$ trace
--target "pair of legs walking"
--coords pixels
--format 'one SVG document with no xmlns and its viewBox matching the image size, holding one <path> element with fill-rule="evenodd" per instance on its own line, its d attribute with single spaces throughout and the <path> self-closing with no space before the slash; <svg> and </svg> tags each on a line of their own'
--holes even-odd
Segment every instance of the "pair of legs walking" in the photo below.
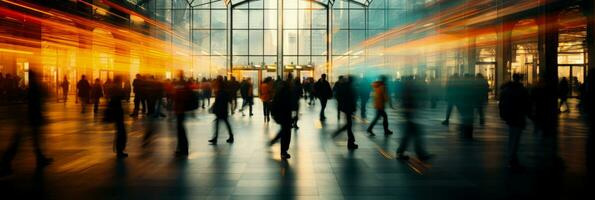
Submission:
<svg viewBox="0 0 595 200">
<path fill-rule="evenodd" d="M 281 158 L 285 159 L 289 159 L 291 156 L 287 152 L 289 148 L 291 139 L 291 122 L 286 122 L 288 123 L 283 123 L 281 124 L 281 128 L 276 137 L 270 141 L 270 145 L 276 144 L 275 143 L 279 140 L 281 140 Z"/>
<path fill-rule="evenodd" d="M 216 144 L 217 142 L 218 135 L 219 131 L 219 124 L 221 121 L 224 122 L 228 130 L 229 137 L 227 140 L 228 143 L 233 143 L 234 141 L 234 136 L 228 118 L 224 117 L 217 117 L 215 121 L 215 132 L 213 138 L 210 140 L 208 141 L 212 144 Z"/>
<path fill-rule="evenodd" d="M 388 119 L 386 111 L 383 109 L 377 109 L 376 111 L 376 115 L 375 117 L 368 128 L 367 131 L 371 136 L 375 135 L 372 130 L 373 128 L 381 117 L 383 118 L 383 126 L 385 135 L 389 135 L 393 133 L 393 132 L 389 130 L 388 125 Z"/>
<path fill-rule="evenodd" d="M 353 122 L 353 113 L 345 113 L 346 123 L 345 125 L 334 133 L 333 136 L 334 137 L 338 136 L 339 134 L 345 131 L 347 132 L 348 136 L 348 149 L 357 149 L 358 147 L 359 146 L 355 143 L 355 139 L 352 128 Z"/>
</svg>

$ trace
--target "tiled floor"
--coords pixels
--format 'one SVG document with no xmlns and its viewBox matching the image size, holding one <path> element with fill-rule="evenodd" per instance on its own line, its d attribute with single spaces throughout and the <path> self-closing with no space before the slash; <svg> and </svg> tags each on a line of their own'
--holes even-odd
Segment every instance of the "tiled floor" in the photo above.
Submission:
<svg viewBox="0 0 595 200">
<path fill-rule="evenodd" d="M 131 157 L 118 161 L 112 151 L 114 133 L 112 125 L 101 123 L 101 117 L 90 114 L 80 115 L 77 104 L 50 103 L 48 111 L 49 123 L 45 130 L 47 152 L 56 162 L 43 170 L 36 170 L 30 142 L 25 142 L 14 163 L 15 175 L 0 178 L 1 199 L 47 198 L 52 199 L 359 199 L 522 199 L 541 197 L 556 199 L 590 199 L 580 195 L 592 195 L 593 178 L 587 178 L 586 157 L 585 153 L 588 130 L 578 113 L 563 114 L 560 123 L 559 152 L 565 167 L 550 171 L 542 161 L 541 137 L 528 128 L 523 135 L 520 160 L 528 167 L 525 173 L 511 172 L 506 166 L 505 150 L 507 137 L 505 125 L 499 120 L 494 101 L 488 106 L 487 123 L 483 127 L 476 125 L 475 138 L 470 141 L 458 137 L 456 111 L 450 127 L 439 125 L 445 109 L 442 104 L 437 108 L 420 110 L 420 121 L 426 134 L 427 150 L 437 156 L 426 164 L 414 159 L 406 162 L 395 160 L 395 152 L 401 132 L 398 110 L 389 110 L 391 128 L 396 134 L 384 137 L 379 123 L 376 137 L 370 137 L 364 132 L 368 123 L 357 117 L 355 128 L 359 150 L 347 151 L 346 134 L 333 139 L 330 134 L 338 128 L 334 102 L 329 105 L 327 112 L 328 121 L 323 124 L 317 120 L 318 106 L 312 107 L 302 103 L 300 127 L 293 135 L 290 151 L 292 158 L 285 162 L 279 158 L 279 145 L 268 147 L 266 142 L 275 135 L 278 129 L 276 123 L 264 124 L 258 102 L 256 115 L 252 118 L 236 113 L 231 119 L 236 138 L 234 145 L 225 143 L 226 135 L 224 128 L 218 146 L 208 145 L 207 140 L 211 137 L 213 116 L 202 110 L 196 111 L 187 123 L 191 145 L 191 153 L 187 160 L 174 158 L 175 134 L 173 119 L 162 119 L 157 126 L 158 136 L 148 149 L 141 148 L 141 140 L 145 130 L 146 119 L 125 118 L 129 134 L 128 151 Z M 19 119 L 23 109 L 18 106 L 0 107 L 0 152 L 4 151 L 15 127 L 23 126 Z M 373 117 L 374 111 L 370 109 L 368 119 Z"/>
</svg>

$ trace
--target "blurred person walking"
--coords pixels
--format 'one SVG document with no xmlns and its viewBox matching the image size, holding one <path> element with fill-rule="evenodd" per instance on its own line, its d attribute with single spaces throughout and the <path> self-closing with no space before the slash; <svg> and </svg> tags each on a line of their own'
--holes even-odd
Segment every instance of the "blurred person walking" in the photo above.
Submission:
<svg viewBox="0 0 595 200">
<path fill-rule="evenodd" d="M 81 78 L 82 79 L 78 81 L 77 86 L 77 95 L 80 100 L 81 104 L 81 113 L 85 113 L 86 111 L 87 104 L 89 103 L 90 93 L 91 87 L 85 75 L 82 75 Z"/>
<path fill-rule="evenodd" d="M 235 112 L 238 106 L 237 99 L 237 94 L 240 88 L 240 84 L 236 79 L 236 78 L 232 76 L 229 81 L 223 81 L 226 82 L 225 85 L 224 89 L 228 90 L 229 99 L 231 104 L 231 114 L 233 115 Z"/>
<path fill-rule="evenodd" d="M 371 84 L 366 77 L 363 77 L 359 82 L 357 89 L 357 95 L 360 101 L 360 116 L 363 120 L 367 118 L 367 105 L 370 98 L 371 88 L 370 86 Z"/>
<path fill-rule="evenodd" d="M 445 100 L 447 104 L 447 107 L 445 119 L 442 123 L 444 125 L 449 125 L 449 122 L 452 111 L 455 106 L 456 106 L 455 103 L 457 96 L 460 91 L 459 84 L 459 75 L 457 74 L 452 74 L 454 75 L 450 76 L 446 84 L 445 93 Z"/>
<path fill-rule="evenodd" d="M 134 101 L 134 105 L 133 112 L 129 115 L 132 117 L 137 117 L 141 109 L 144 114 L 144 110 L 146 109 L 146 102 L 144 98 L 144 82 L 143 78 L 140 74 L 136 74 L 136 78 L 133 80 L 132 85 L 133 93 L 135 94 Z"/>
<path fill-rule="evenodd" d="M 344 131 L 346 131 L 348 135 L 347 147 L 351 150 L 359 148 L 355 141 L 355 137 L 354 137 L 352 128 L 353 122 L 353 116 L 356 110 L 356 105 L 357 97 L 356 92 L 353 85 L 354 79 L 352 76 L 348 76 L 348 77 L 344 79 L 341 87 L 337 88 L 339 90 L 335 91 L 338 95 L 339 99 L 337 99 L 338 102 L 342 102 L 339 107 L 339 111 L 345 114 L 346 123 L 343 127 L 338 130 L 333 134 L 333 138 L 337 136 Z"/>
<path fill-rule="evenodd" d="M 24 128 L 29 126 L 36 160 L 37 168 L 42 168 L 52 163 L 53 159 L 46 157 L 42 151 L 42 127 L 45 123 L 44 112 L 44 100 L 46 95 L 39 80 L 40 78 L 34 70 L 29 70 L 29 86 L 27 98 L 27 110 L 25 119 L 18 125 L 11 142 L 8 148 L 5 152 L 0 163 L 0 176 L 10 175 L 12 172 L 12 168 L 11 164 L 14 159 L 24 137 Z"/>
<path fill-rule="evenodd" d="M 115 141 L 115 150 L 118 158 L 125 158 L 129 156 L 125 151 L 126 146 L 127 142 L 127 134 L 124 122 L 124 113 L 122 103 L 125 97 L 124 91 L 122 85 L 122 80 L 121 76 L 115 76 L 112 84 L 110 84 L 110 88 L 104 88 L 109 91 L 110 96 L 109 97 L 108 106 L 105 112 L 105 118 L 107 122 L 114 122 L 116 130 Z"/>
<path fill-rule="evenodd" d="M 261 84 L 259 88 L 260 88 L 260 98 L 263 104 L 263 114 L 265 123 L 271 122 L 270 121 L 270 112 L 273 95 L 273 81 L 271 77 L 268 77 L 264 79 L 264 80 Z"/>
<path fill-rule="evenodd" d="M 204 110 L 205 106 L 205 101 L 207 102 L 206 106 L 209 107 L 210 107 L 210 99 L 212 95 L 212 92 L 211 81 L 206 79 L 207 78 L 203 78 L 200 85 L 202 92 L 202 99 L 201 106 Z"/>
<path fill-rule="evenodd" d="M 477 107 L 476 105 L 477 112 L 479 116 L 479 121 L 481 125 L 485 125 L 485 108 L 488 102 L 489 98 L 489 86 L 488 82 L 485 78 L 481 73 L 478 73 L 475 78 L 475 85 L 477 97 Z"/>
<path fill-rule="evenodd" d="M 244 111 L 244 109 L 247 105 L 249 108 L 249 116 L 253 116 L 253 114 L 252 110 L 254 102 L 253 97 L 254 99 L 253 90 L 253 85 L 251 81 L 251 78 L 246 78 L 248 79 L 243 80 L 240 87 L 240 93 L 243 100 L 242 103 L 242 107 L 241 105 L 240 111 L 242 114 L 242 116 L 245 116 Z"/>
<path fill-rule="evenodd" d="M 339 76 L 337 80 L 333 86 L 332 90 L 333 94 L 334 97 L 337 102 L 337 120 L 340 120 L 341 113 L 340 109 L 342 102 L 338 99 L 342 99 L 341 95 L 343 94 L 339 91 L 344 91 L 342 88 L 345 81 L 343 76 Z"/>
<path fill-rule="evenodd" d="M 412 76 L 404 77 L 400 93 L 401 93 L 400 97 L 401 113 L 405 121 L 403 125 L 403 135 L 396 153 L 397 153 L 397 159 L 404 160 L 409 159 L 409 155 L 405 155 L 409 142 L 414 141 L 415 152 L 419 160 L 426 161 L 433 157 L 425 149 L 425 145 L 422 127 L 418 124 L 417 120 L 419 120 L 417 114 L 422 105 L 425 103 L 425 97 L 426 89 L 421 82 L 416 80 Z"/>
<path fill-rule="evenodd" d="M 475 111 L 477 107 L 477 90 L 474 84 L 475 84 L 474 76 L 470 74 L 465 74 L 463 78 L 459 80 L 459 84 L 457 94 L 454 98 L 454 104 L 457 108 L 460 114 L 462 122 L 460 126 L 461 136 L 466 139 L 473 139 Z"/>
<path fill-rule="evenodd" d="M 173 99 L 173 108 L 176 115 L 177 139 L 177 145 L 175 155 L 178 157 L 187 157 L 189 154 L 189 144 L 187 136 L 187 132 L 185 126 L 186 112 L 197 109 L 198 105 L 198 101 L 195 97 L 190 82 L 185 80 L 183 71 L 178 71 L 178 80 L 174 84 L 174 89 L 175 91 Z"/>
<path fill-rule="evenodd" d="M 271 113 L 275 122 L 279 124 L 281 128 L 276 137 L 272 139 L 269 143 L 270 146 L 274 145 L 278 140 L 281 140 L 281 159 L 289 159 L 291 156 L 287 152 L 289 148 L 291 139 L 292 112 L 290 103 L 292 100 L 291 90 L 289 82 L 289 77 L 286 81 L 279 79 L 277 80 L 277 84 L 274 95 L 271 108 Z"/>
<path fill-rule="evenodd" d="M 373 83 L 372 86 L 374 89 L 374 107 L 376 110 L 376 115 L 367 129 L 370 136 L 374 136 L 373 128 L 381 117 L 383 118 L 383 125 L 384 133 L 386 136 L 394 133 L 389 129 L 388 118 L 385 108 L 387 103 L 392 109 L 393 106 L 390 98 L 388 94 L 386 82 L 388 77 L 381 75 L 379 80 Z"/>
<path fill-rule="evenodd" d="M 570 112 L 570 108 L 567 101 L 569 97 L 570 93 L 570 87 L 568 79 L 566 77 L 562 77 L 562 78 L 559 83 L 558 88 L 559 105 L 559 111 L 562 112 Z M 562 110 L 563 105 L 565 108 L 565 110 Z"/>
<path fill-rule="evenodd" d="M 92 86 L 91 91 L 91 101 L 93 104 L 93 110 L 94 114 L 98 114 L 98 111 L 100 102 L 100 98 L 104 96 L 104 89 L 99 78 L 97 78 Z M 111 88 L 107 88 L 105 89 L 109 89 Z"/>
<path fill-rule="evenodd" d="M 292 128 L 296 129 L 300 129 L 297 123 L 299 119 L 299 113 L 300 105 L 299 101 L 303 95 L 303 89 L 298 77 L 292 78 L 292 74 L 290 74 L 289 73 L 287 82 L 288 81 L 290 85 L 291 91 L 291 96 L 290 100 L 291 100 L 290 104 L 292 112 Z"/>
<path fill-rule="evenodd" d="M 326 74 L 322 74 L 320 79 L 314 84 L 314 93 L 319 100 L 321 104 L 321 108 L 319 116 L 320 117 L 320 121 L 324 121 L 326 120 L 325 113 L 326 106 L 328 101 L 332 96 L 333 95 L 331 87 L 329 82 L 326 80 L 327 76 Z"/>
<path fill-rule="evenodd" d="M 523 168 L 518 159 L 518 151 L 521 135 L 526 125 L 526 117 L 531 113 L 531 105 L 528 92 L 521 82 L 523 76 L 519 74 L 513 74 L 513 81 L 505 84 L 501 87 L 501 92 L 499 98 L 499 109 L 500 117 L 506 122 L 509 127 L 508 156 L 510 168 L 514 170 L 518 170 Z"/>
<path fill-rule="evenodd" d="M 229 143 L 234 143 L 234 137 L 231 126 L 228 119 L 229 115 L 229 109 L 230 95 L 223 88 L 215 92 L 215 100 L 213 104 L 212 111 L 214 115 L 215 113 L 216 118 L 214 123 L 215 131 L 212 140 L 211 138 L 208 142 L 216 146 L 219 132 L 219 126 L 220 122 L 223 122 L 227 128 L 229 136 L 229 138 L 225 141 Z M 218 85 L 223 85 L 223 76 L 218 76 L 216 81 Z"/>
<path fill-rule="evenodd" d="M 70 85 L 70 83 L 67 78 L 67 76 L 65 76 L 64 75 L 63 80 L 60 85 L 60 87 L 62 90 L 62 96 L 64 103 L 66 103 L 68 98 L 68 94 Z"/>
</svg>

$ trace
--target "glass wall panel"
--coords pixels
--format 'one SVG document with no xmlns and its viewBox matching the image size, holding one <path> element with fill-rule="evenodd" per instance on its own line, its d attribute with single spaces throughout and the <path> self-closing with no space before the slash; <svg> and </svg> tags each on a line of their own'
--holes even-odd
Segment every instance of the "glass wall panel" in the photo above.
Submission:
<svg viewBox="0 0 595 200">
<path fill-rule="evenodd" d="M 236 29 L 247 29 L 248 27 L 248 10 L 244 10 L 236 9 L 237 10 L 233 10 L 233 28 Z"/>
<path fill-rule="evenodd" d="M 263 27 L 264 21 L 263 14 L 263 10 L 250 10 L 250 27 L 251 29 L 255 28 L 259 28 L 262 29 Z"/>
<path fill-rule="evenodd" d="M 193 29 L 206 29 L 210 28 L 210 11 L 208 10 L 194 10 L 193 13 Z"/>
<path fill-rule="evenodd" d="M 263 30 L 250 30 L 249 35 L 250 41 L 249 39 L 250 44 L 249 49 L 249 54 L 252 55 L 263 55 Z"/>
<path fill-rule="evenodd" d="M 235 56 L 236 55 L 248 55 L 248 48 L 249 43 L 248 38 L 248 31 L 246 30 L 233 30 L 233 36 L 232 40 L 233 40 L 232 46 L 233 44 L 232 51 Z"/>
<path fill-rule="evenodd" d="M 211 13 L 211 28 L 216 29 L 226 29 L 227 27 L 227 11 L 225 10 L 212 10 Z"/>
</svg>

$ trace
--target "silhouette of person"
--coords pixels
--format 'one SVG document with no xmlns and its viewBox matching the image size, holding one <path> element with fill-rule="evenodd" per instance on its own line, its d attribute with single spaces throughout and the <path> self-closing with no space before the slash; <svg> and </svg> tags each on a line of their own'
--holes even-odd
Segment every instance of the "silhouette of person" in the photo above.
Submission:
<svg viewBox="0 0 595 200">
<path fill-rule="evenodd" d="M 489 97 L 489 86 L 488 82 L 485 78 L 480 72 L 476 76 L 475 85 L 477 97 L 477 107 L 476 107 L 479 117 L 479 121 L 481 125 L 485 125 L 485 107 L 488 101 Z"/>
<path fill-rule="evenodd" d="M 127 140 L 127 135 L 125 126 L 124 121 L 124 113 L 122 103 L 125 97 L 124 91 L 122 87 L 122 78 L 119 76 L 115 76 L 113 82 L 109 88 L 105 89 L 109 91 L 110 96 L 107 107 L 106 112 L 105 120 L 109 122 L 114 122 L 116 130 L 115 141 L 115 150 L 118 158 L 125 158 L 129 155 L 125 151 Z"/>
<path fill-rule="evenodd" d="M 513 81 L 505 84 L 501 87 L 501 92 L 499 98 L 499 109 L 500 117 L 506 122 L 509 127 L 508 156 L 509 164 L 512 169 L 523 169 L 519 162 L 517 153 L 520 141 L 520 137 L 526 125 L 526 121 L 525 118 L 530 114 L 531 105 L 528 92 L 521 82 L 522 80 L 522 75 L 518 74 L 513 74 Z"/>
<path fill-rule="evenodd" d="M 333 93 L 329 82 L 326 80 L 327 76 L 326 74 L 322 74 L 320 79 L 314 84 L 314 93 L 317 97 L 319 100 L 321 104 L 321 108 L 319 116 L 321 121 L 322 121 L 326 120 L 325 113 L 325 109 L 329 98 L 331 98 Z"/>
<path fill-rule="evenodd" d="M 335 92 L 340 95 L 336 95 L 340 98 L 336 100 L 343 103 L 340 104 L 339 110 L 345 114 L 346 124 L 336 132 L 333 135 L 334 138 L 344 131 L 347 131 L 348 137 L 348 149 L 357 149 L 358 145 L 355 142 L 355 138 L 353 134 L 352 126 L 353 122 L 353 115 L 356 110 L 356 103 L 357 99 L 356 92 L 353 86 L 354 79 L 351 75 L 346 78 L 344 78 L 341 87 L 337 88 Z"/>
<path fill-rule="evenodd" d="M 410 157 L 404 154 L 410 141 L 413 140 L 416 154 L 421 161 L 425 161 L 431 158 L 433 156 L 426 152 L 423 136 L 423 132 L 417 121 L 417 111 L 425 101 L 425 97 L 426 90 L 421 80 L 414 80 L 413 76 L 403 77 L 400 98 L 401 109 L 402 115 L 405 121 L 403 125 L 403 137 L 402 137 L 398 148 L 396 152 L 397 154 L 397 159 L 406 160 Z"/>
<path fill-rule="evenodd" d="M 441 91 L 440 87 L 440 81 L 438 80 L 434 77 L 433 76 L 430 80 L 429 85 L 430 105 L 431 108 L 436 108 L 438 100 L 440 99 L 440 95 Z"/>
<path fill-rule="evenodd" d="M 103 88 L 102 86 L 99 78 L 97 78 L 92 86 L 91 91 L 91 100 L 94 105 L 93 106 L 93 110 L 95 114 L 97 114 L 100 101 L 100 98 L 104 96 Z M 105 89 L 109 89 L 111 88 L 107 88 Z"/>
<path fill-rule="evenodd" d="M 134 117 L 138 116 L 140 110 L 142 105 L 143 109 L 142 107 L 143 113 L 146 108 L 146 106 L 144 98 L 144 82 L 143 78 L 140 74 L 136 74 L 136 78 L 132 81 L 133 93 L 135 94 L 134 101 L 134 106 L 133 111 L 130 116 Z"/>
<path fill-rule="evenodd" d="M 387 90 L 387 84 L 386 86 L 387 76 L 380 76 L 379 80 L 373 83 L 372 86 L 374 89 L 374 106 L 376 110 L 376 115 L 367 129 L 367 132 L 372 136 L 374 136 L 373 128 L 381 117 L 383 118 L 383 124 L 384 134 L 387 135 L 393 134 L 393 132 L 389 130 L 388 123 L 388 117 L 385 108 L 387 103 L 391 107 L 393 107 L 389 96 Z"/>
<path fill-rule="evenodd" d="M 186 113 L 188 110 L 189 97 L 193 92 L 191 88 L 190 83 L 185 80 L 183 71 L 178 71 L 178 80 L 174 84 L 175 93 L 173 99 L 173 108 L 176 115 L 177 139 L 177 146 L 176 150 L 175 155 L 179 157 L 185 157 L 189 155 L 189 144 L 186 129 L 184 123 L 185 123 Z"/>
<path fill-rule="evenodd" d="M 254 103 L 253 96 L 254 98 L 253 91 L 253 85 L 251 81 L 251 78 L 246 78 L 248 79 L 243 80 L 240 87 L 240 92 L 243 100 L 242 105 L 240 109 L 240 111 L 242 114 L 242 116 L 245 116 L 244 112 L 243 112 L 245 107 L 248 106 L 249 108 L 249 116 L 253 116 L 252 108 Z"/>
<path fill-rule="evenodd" d="M 297 123 L 299 119 L 299 107 L 300 109 L 299 102 L 300 99 L 303 94 L 303 90 L 301 84 L 299 80 L 299 77 L 292 78 L 292 77 L 291 73 L 290 75 L 289 73 L 287 82 L 288 81 L 290 85 L 291 91 L 291 95 L 292 95 L 290 99 L 291 100 L 290 104 L 292 111 L 293 115 L 292 122 L 292 128 L 299 129 L 299 127 Z"/>
<path fill-rule="evenodd" d="M 560 82 L 558 86 L 558 95 L 560 100 L 559 107 L 560 112 L 570 112 L 570 108 L 567 101 L 570 94 L 570 88 L 568 80 L 566 77 L 563 77 Z M 561 108 L 564 106 L 566 109 L 562 111 Z"/>
<path fill-rule="evenodd" d="M 130 95 L 132 90 L 130 80 L 129 78 L 126 78 L 124 82 L 124 89 L 125 101 L 128 102 L 130 101 L 130 96 L 132 95 Z"/>
<path fill-rule="evenodd" d="M 77 84 L 77 94 L 80 100 L 82 108 L 81 113 L 85 113 L 86 111 L 87 104 L 89 103 L 90 91 L 91 87 L 85 75 L 82 75 L 81 78 Z"/>
<path fill-rule="evenodd" d="M 212 92 L 211 81 L 206 79 L 207 78 L 203 78 L 200 85 L 202 92 L 203 98 L 202 96 L 203 100 L 201 103 L 201 106 L 204 110 L 205 106 L 205 99 L 207 103 L 206 105 L 207 107 L 210 106 L 210 99 L 212 95 Z"/>
<path fill-rule="evenodd" d="M 281 128 L 276 137 L 271 140 L 269 144 L 272 146 L 274 144 L 279 140 L 281 140 L 281 159 L 289 159 L 291 156 L 287 152 L 289 148 L 291 139 L 292 112 L 290 104 L 292 96 L 289 82 L 290 78 L 287 79 L 289 80 L 285 81 L 278 79 L 276 88 L 272 103 L 271 113 L 275 122 L 279 124 Z"/>
<path fill-rule="evenodd" d="M 240 88 L 240 84 L 236 79 L 236 78 L 232 76 L 229 81 L 225 81 L 223 82 L 227 82 L 225 88 L 227 90 L 228 90 L 229 99 L 231 104 L 231 114 L 233 115 L 235 112 L 237 108 L 237 95 L 238 91 Z"/>
<path fill-rule="evenodd" d="M 364 119 L 367 117 L 367 105 L 370 98 L 371 89 L 370 84 L 370 83 L 365 76 L 364 78 L 363 78 L 359 81 L 358 88 L 357 93 L 358 91 L 358 95 L 360 102 L 360 117 Z"/>
<path fill-rule="evenodd" d="M 215 92 L 215 100 L 213 104 L 212 112 L 216 115 L 215 124 L 215 132 L 213 138 L 207 142 L 213 144 L 217 144 L 217 140 L 219 131 L 219 123 L 224 122 L 228 130 L 229 138 L 225 141 L 229 143 L 234 143 L 234 138 L 231 126 L 228 119 L 229 114 L 229 110 L 228 105 L 229 107 L 230 98 L 229 94 L 224 89 L 220 89 Z M 217 85 L 223 85 L 223 76 L 218 76 L 216 82 L 217 80 Z"/>
<path fill-rule="evenodd" d="M 339 108 L 340 108 L 342 103 L 339 99 L 342 99 L 341 94 L 342 93 L 338 91 L 343 91 L 342 87 L 344 82 L 344 78 L 343 76 L 339 76 L 337 82 L 336 81 L 332 89 L 334 97 L 337 102 L 337 119 L 340 120 L 340 118 L 341 112 Z"/>
<path fill-rule="evenodd" d="M 70 83 L 67 78 L 67 76 L 64 76 L 63 79 L 62 84 L 61 82 L 60 86 L 62 90 L 62 92 L 64 103 L 66 103 L 67 102 L 68 94 Z"/>
<path fill-rule="evenodd" d="M 263 112 L 265 124 L 266 123 L 270 122 L 270 112 L 273 95 L 273 81 L 271 77 L 266 77 L 260 86 L 260 99 L 262 100 L 263 106 Z"/>
<path fill-rule="evenodd" d="M 446 91 L 445 98 L 447 105 L 447 107 L 445 119 L 442 123 L 444 125 L 448 125 L 451 114 L 454 107 L 456 106 L 455 103 L 457 96 L 460 91 L 459 84 L 460 86 L 459 75 L 457 74 L 452 74 L 454 75 L 450 76 L 446 84 Z"/>
<path fill-rule="evenodd" d="M 458 90 L 454 99 L 454 105 L 458 108 L 461 118 L 462 124 L 461 122 L 460 128 L 461 134 L 464 138 L 469 139 L 473 138 L 474 120 L 474 115 L 477 102 L 477 96 L 479 96 L 475 93 L 474 80 L 474 76 L 470 74 L 465 74 L 463 78 L 459 80 Z"/>
<path fill-rule="evenodd" d="M 41 146 L 42 140 L 42 132 L 41 128 L 45 122 L 43 114 L 44 110 L 44 101 L 45 95 L 37 73 L 33 70 L 29 70 L 29 85 L 27 99 L 27 108 L 25 124 L 19 124 L 18 128 L 14 134 L 12 141 L 3 156 L 0 165 L 0 176 L 4 175 L 8 175 L 12 173 L 12 169 L 11 164 L 24 137 L 23 128 L 29 126 L 32 139 L 34 151 L 36 158 L 36 163 L 38 168 L 46 166 L 52 163 L 53 159 L 47 157 L 43 154 Z"/>
</svg>

